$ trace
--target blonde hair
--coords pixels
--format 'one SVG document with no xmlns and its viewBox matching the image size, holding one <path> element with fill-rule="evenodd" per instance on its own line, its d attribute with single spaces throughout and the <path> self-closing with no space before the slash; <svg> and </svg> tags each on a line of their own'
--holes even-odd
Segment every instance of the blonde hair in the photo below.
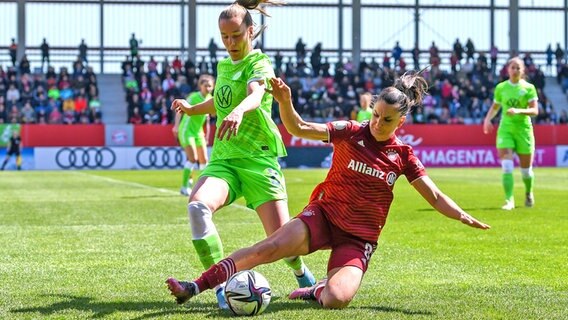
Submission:
<svg viewBox="0 0 568 320">
<path fill-rule="evenodd" d="M 526 79 L 526 67 L 524 61 L 524 60 L 517 56 L 510 58 L 507 62 L 507 70 L 511 63 L 517 63 L 519 66 L 521 70 L 521 74 L 520 78 L 522 79 Z"/>
<path fill-rule="evenodd" d="M 279 0 L 237 0 L 222 11 L 219 17 L 219 21 L 223 19 L 230 19 L 234 17 L 241 17 L 246 26 L 246 27 L 255 26 L 254 20 L 253 20 L 249 10 L 256 10 L 263 15 L 270 16 L 259 4 L 272 5 L 282 5 L 286 3 Z M 256 29 L 251 40 L 255 39 L 262 34 L 262 32 L 266 29 L 266 25 L 262 25 Z"/>
</svg>

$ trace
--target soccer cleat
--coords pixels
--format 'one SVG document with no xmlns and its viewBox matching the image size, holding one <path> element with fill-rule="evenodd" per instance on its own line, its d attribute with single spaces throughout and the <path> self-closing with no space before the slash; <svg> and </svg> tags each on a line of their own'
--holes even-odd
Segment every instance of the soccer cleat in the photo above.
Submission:
<svg viewBox="0 0 568 320">
<path fill-rule="evenodd" d="M 315 292 L 318 289 L 325 286 L 327 282 L 327 279 L 324 279 L 319 282 L 313 286 L 300 288 L 295 290 L 289 294 L 288 298 L 294 300 L 294 299 L 309 300 L 316 300 Z"/>
<path fill-rule="evenodd" d="M 525 202 L 525 206 L 528 207 L 533 207 L 535 202 L 534 200 L 534 196 L 532 192 L 526 194 Z"/>
<path fill-rule="evenodd" d="M 185 196 L 189 196 L 189 191 L 187 187 L 181 187 L 180 192 L 181 195 Z"/>
<path fill-rule="evenodd" d="M 501 209 L 509 211 L 515 208 L 514 200 L 506 200 L 505 204 L 503 205 Z"/>
<path fill-rule="evenodd" d="M 229 309 L 229 307 L 227 303 L 224 291 L 224 287 L 221 287 L 217 289 L 216 294 L 217 299 L 219 308 L 225 310 Z"/>
<path fill-rule="evenodd" d="M 173 278 L 167 278 L 166 282 L 171 293 L 171 295 L 175 296 L 177 304 L 182 304 L 186 302 L 196 294 L 197 289 L 195 283 L 183 281 L 179 281 Z"/>
<path fill-rule="evenodd" d="M 311 272 L 307 267 L 303 268 L 304 273 L 301 277 L 296 275 L 296 279 L 300 288 L 303 288 L 310 287 L 316 284 L 316 282 L 315 278 Z"/>
</svg>

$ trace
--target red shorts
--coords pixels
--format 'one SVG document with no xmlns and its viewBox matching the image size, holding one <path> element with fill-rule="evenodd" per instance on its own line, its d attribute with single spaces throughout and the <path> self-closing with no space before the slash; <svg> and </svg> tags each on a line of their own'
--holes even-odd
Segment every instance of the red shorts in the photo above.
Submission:
<svg viewBox="0 0 568 320">
<path fill-rule="evenodd" d="M 376 249 L 378 243 L 373 243 L 367 242 L 351 234 L 346 232 L 334 225 L 329 221 L 321 208 L 315 204 L 308 204 L 301 213 L 295 216 L 306 224 L 310 232 L 309 249 L 310 253 L 323 249 L 332 249 L 328 263 L 328 272 L 334 268 L 346 266 L 354 266 L 366 272 L 370 260 L 372 255 Z"/>
</svg>

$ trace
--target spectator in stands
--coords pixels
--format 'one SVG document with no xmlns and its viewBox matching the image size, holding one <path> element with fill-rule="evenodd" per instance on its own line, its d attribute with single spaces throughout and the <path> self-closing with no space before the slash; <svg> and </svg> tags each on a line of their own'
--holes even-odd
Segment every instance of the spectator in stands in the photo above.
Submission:
<svg viewBox="0 0 568 320">
<path fill-rule="evenodd" d="M 456 40 L 453 45 L 453 53 L 454 51 L 457 56 L 458 60 L 458 65 L 461 65 L 461 61 L 463 57 L 463 53 L 464 51 L 462 46 L 459 40 L 459 38 L 456 38 Z"/>
<path fill-rule="evenodd" d="M 566 109 L 564 109 L 560 111 L 560 114 L 558 118 L 558 124 L 564 124 L 564 125 L 568 124 L 568 111 L 567 113 Z"/>
<path fill-rule="evenodd" d="M 485 118 L 483 128 L 485 135 L 493 130 L 492 120 L 502 108 L 502 114 L 497 137 L 497 148 L 502 165 L 503 173 L 503 186 L 505 193 L 505 204 L 501 209 L 510 210 L 515 208 L 513 192 L 513 171 L 514 167 L 513 158 L 513 153 L 518 154 L 526 194 L 525 201 L 525 206 L 530 207 L 534 205 L 533 185 L 534 181 L 534 175 L 532 167 L 533 161 L 533 155 L 535 148 L 534 135 L 530 116 L 538 116 L 538 101 L 537 92 L 534 86 L 523 79 L 525 75 L 525 65 L 521 58 L 515 57 L 509 60 L 507 68 L 509 79 L 497 85 L 494 95 L 494 101 Z"/>
<path fill-rule="evenodd" d="M 399 41 L 396 41 L 395 45 L 392 50 L 391 54 L 394 60 L 394 67 L 395 67 L 399 65 L 399 61 L 401 58 L 403 51 L 399 44 Z"/>
<path fill-rule="evenodd" d="M 158 76 L 158 71 L 157 69 L 158 63 L 155 61 L 154 56 L 150 56 L 150 59 L 147 64 L 147 68 L 148 76 L 152 78 Z"/>
<path fill-rule="evenodd" d="M 44 62 L 47 62 L 47 66 L 51 65 L 50 64 L 50 48 L 46 40 L 46 38 L 43 38 L 43 41 L 41 45 L 40 44 L 41 58 L 41 69 L 43 73 L 44 67 Z"/>
<path fill-rule="evenodd" d="M 178 55 L 177 54 L 174 58 L 174 59 L 172 62 L 172 67 L 176 76 L 181 74 L 182 72 L 183 63 L 182 62 Z"/>
<path fill-rule="evenodd" d="M 474 59 L 475 47 L 471 39 L 469 37 L 466 43 L 466 52 L 467 58 L 466 58 L 469 62 L 470 60 L 473 61 Z"/>
<path fill-rule="evenodd" d="M 14 67 L 16 66 L 17 54 L 17 45 L 15 41 L 15 38 L 11 38 L 11 43 L 9 47 L 9 53 L 13 68 Z"/>
<path fill-rule="evenodd" d="M 297 42 L 295 46 L 297 61 L 303 61 L 306 55 L 306 44 L 304 43 L 303 42 L 301 37 L 299 37 Z"/>
<path fill-rule="evenodd" d="M 210 55 L 210 62 L 212 63 L 216 63 L 217 61 L 217 56 L 218 46 L 215 42 L 213 38 L 211 38 L 208 46 L 208 50 Z"/>
<path fill-rule="evenodd" d="M 36 115 L 35 111 L 32 107 L 30 102 L 26 102 L 23 107 L 21 111 L 21 123 L 27 124 L 31 124 L 36 122 Z"/>
<path fill-rule="evenodd" d="M 564 57 L 564 51 L 561 47 L 560 43 L 557 43 L 557 46 L 555 51 L 555 55 L 557 63 L 558 67 L 559 66 L 562 64 Z"/>
<path fill-rule="evenodd" d="M 420 65 L 419 61 L 420 57 L 420 50 L 418 46 L 419 45 L 415 43 L 414 47 L 412 50 L 412 54 L 414 66 L 414 70 L 418 71 L 419 69 L 420 71 Z"/>
<path fill-rule="evenodd" d="M 133 110 L 128 122 L 131 124 L 142 124 L 143 120 L 138 107 L 135 107 Z"/>
<path fill-rule="evenodd" d="M 20 74 L 30 74 L 31 72 L 30 63 L 27 57 L 28 56 L 24 54 L 21 59 L 19 64 Z"/>
<path fill-rule="evenodd" d="M 135 58 L 138 54 L 139 50 L 139 42 L 141 45 L 142 41 L 143 40 L 137 40 L 135 36 L 135 33 L 132 33 L 129 41 L 130 53 L 130 60 L 133 62 Z"/>
<path fill-rule="evenodd" d="M 87 55 L 87 50 L 88 48 L 86 44 L 84 39 L 81 39 L 81 42 L 78 48 L 79 50 L 79 57 L 82 62 L 86 65 L 88 64 Z"/>
<path fill-rule="evenodd" d="M 546 56 L 546 71 L 549 76 L 552 72 L 552 64 L 554 52 L 552 49 L 551 44 L 548 44 L 547 48 L 545 52 Z"/>
<path fill-rule="evenodd" d="M 147 124 L 158 124 L 160 120 L 160 116 L 156 113 L 154 109 L 150 109 L 144 116 L 144 123 Z"/>
<path fill-rule="evenodd" d="M 15 83 L 11 83 L 8 88 L 7 92 L 6 93 L 6 99 L 8 102 L 9 103 L 13 104 L 17 104 L 20 100 L 21 95 L 19 90 L 17 88 Z"/>
</svg>

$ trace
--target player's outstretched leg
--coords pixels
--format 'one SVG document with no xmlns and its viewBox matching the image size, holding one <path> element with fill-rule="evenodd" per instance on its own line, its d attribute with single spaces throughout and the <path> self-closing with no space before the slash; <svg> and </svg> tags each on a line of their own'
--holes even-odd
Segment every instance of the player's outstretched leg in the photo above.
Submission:
<svg viewBox="0 0 568 320">
<path fill-rule="evenodd" d="M 182 304 L 186 302 L 198 293 L 196 284 L 192 282 L 180 281 L 173 278 L 169 278 L 165 281 L 171 293 L 176 299 L 177 304 Z"/>
</svg>

